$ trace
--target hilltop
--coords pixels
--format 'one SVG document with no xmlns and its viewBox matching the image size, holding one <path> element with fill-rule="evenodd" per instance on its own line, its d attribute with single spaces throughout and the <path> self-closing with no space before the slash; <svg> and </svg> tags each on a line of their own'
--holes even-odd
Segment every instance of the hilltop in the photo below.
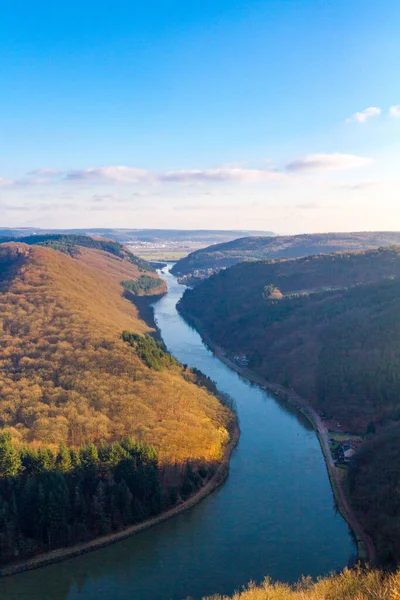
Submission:
<svg viewBox="0 0 400 600">
<path fill-rule="evenodd" d="M 306 234 L 290 236 L 264 237 L 245 237 L 227 243 L 217 244 L 197 251 L 178 261 L 172 270 L 175 275 L 182 278 L 186 282 L 193 284 L 224 268 L 230 267 L 240 262 L 256 260 L 283 258 L 296 258 L 314 254 L 324 254 L 342 251 L 357 251 L 400 244 L 400 232 L 363 232 L 357 233 Z"/>
<path fill-rule="evenodd" d="M 79 254 L 79 247 L 91 248 L 103 251 L 116 256 L 138 266 L 142 271 L 155 271 L 154 267 L 148 262 L 135 255 L 120 243 L 114 240 L 98 238 L 93 238 L 87 235 L 79 234 L 42 234 L 38 233 L 34 235 L 22 236 L 16 236 L 12 235 L 0 237 L 0 243 L 12 242 L 16 242 L 33 245 L 47 246 L 71 255 L 73 256 Z"/>
<path fill-rule="evenodd" d="M 45 244 L 5 243 L 0 245 L 0 495 L 0 562 L 66 545 L 115 531 L 150 517 L 183 501 L 207 482 L 222 458 L 234 421 L 231 411 L 218 400 L 213 382 L 176 362 L 157 339 L 154 323 L 141 320 L 142 307 L 135 304 L 139 296 L 163 294 L 166 290 L 164 282 L 153 272 L 143 270 L 144 263 L 124 251 L 109 253 L 85 240 L 85 247 L 54 238 Z"/>
<path fill-rule="evenodd" d="M 367 530 L 374 537 L 381 561 L 391 563 L 400 561 L 399 543 L 400 532 L 395 515 L 400 512 L 400 497 L 392 491 L 392 481 L 400 481 L 400 430 L 398 426 L 400 415 L 400 351 L 398 342 L 400 331 L 400 248 L 389 248 L 364 252 L 314 256 L 297 259 L 242 263 L 220 272 L 185 293 L 179 306 L 182 313 L 231 356 L 239 359 L 270 382 L 278 383 L 297 392 L 343 431 L 363 434 L 367 431 L 376 432 L 357 455 L 350 470 L 348 482 L 354 505 Z"/>
</svg>

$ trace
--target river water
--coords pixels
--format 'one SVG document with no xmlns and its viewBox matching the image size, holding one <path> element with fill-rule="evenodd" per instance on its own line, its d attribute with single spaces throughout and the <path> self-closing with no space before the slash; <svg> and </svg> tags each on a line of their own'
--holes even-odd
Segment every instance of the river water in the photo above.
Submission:
<svg viewBox="0 0 400 600">
<path fill-rule="evenodd" d="M 184 289 L 169 272 L 169 267 L 161 274 L 168 281 L 169 293 L 154 305 L 156 320 L 168 349 L 182 362 L 200 369 L 217 383 L 219 389 L 229 394 L 236 402 L 241 430 L 240 441 L 232 456 L 230 476 L 222 487 L 197 506 L 166 522 L 121 542 L 85 555 L 34 571 L 20 574 L 0 581 L 0 600 L 181 600 L 189 596 L 197 600 L 206 594 L 219 593 L 230 594 L 251 580 L 260 581 L 267 575 L 275 579 L 292 582 L 303 575 L 322 575 L 345 566 L 356 551 L 345 522 L 335 510 L 333 496 L 317 437 L 308 424 L 261 389 L 249 383 L 218 360 L 203 343 L 199 335 L 178 314 L 175 307 Z"/>
</svg>

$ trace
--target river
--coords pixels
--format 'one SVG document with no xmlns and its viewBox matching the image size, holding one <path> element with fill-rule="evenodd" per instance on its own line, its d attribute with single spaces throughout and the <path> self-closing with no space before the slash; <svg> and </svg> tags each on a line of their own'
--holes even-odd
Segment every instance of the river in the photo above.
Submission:
<svg viewBox="0 0 400 600">
<path fill-rule="evenodd" d="M 267 575 L 275 579 L 292 582 L 303 574 L 317 576 L 344 567 L 357 551 L 346 524 L 334 506 L 334 501 L 322 453 L 315 433 L 305 421 L 258 387 L 249 383 L 217 359 L 203 343 L 198 333 L 187 324 L 176 311 L 176 304 L 184 290 L 166 268 L 162 273 L 168 283 L 168 294 L 154 305 L 156 320 L 169 351 L 181 362 L 200 369 L 217 383 L 219 389 L 229 394 L 236 402 L 241 430 L 241 439 L 232 456 L 229 479 L 221 488 L 195 507 L 170 520 L 130 538 L 94 552 L 34 571 L 23 573 L 0 581 L 0 599 L 6 600 L 182 600 L 189 596 L 196 600 L 207 594 L 218 593 L 230 594 L 251 580 L 260 581 Z"/>
</svg>

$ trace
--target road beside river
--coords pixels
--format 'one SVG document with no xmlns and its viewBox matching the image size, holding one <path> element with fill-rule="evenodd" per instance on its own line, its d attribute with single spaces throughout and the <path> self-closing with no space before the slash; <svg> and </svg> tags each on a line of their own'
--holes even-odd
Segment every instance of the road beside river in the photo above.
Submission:
<svg viewBox="0 0 400 600">
<path fill-rule="evenodd" d="M 154 304 L 155 317 L 162 336 L 170 352 L 180 361 L 201 370 L 215 381 L 221 391 L 231 396 L 237 405 L 241 435 L 238 445 L 232 454 L 229 477 L 223 485 L 205 499 L 188 510 L 158 525 L 112 545 L 66 561 L 0 580 L 0 596 L 2 600 L 110 600 L 182 600 L 189 596 L 197 600 L 214 593 L 229 594 L 252 580 L 260 581 L 266 576 L 292 583 L 303 575 L 319 576 L 344 567 L 355 555 L 356 549 L 346 523 L 336 509 L 331 487 L 317 435 L 305 417 L 285 403 L 278 401 L 267 392 L 242 377 L 222 362 L 205 346 L 197 332 L 186 323 L 176 310 L 176 304 L 184 290 L 167 270 L 163 275 L 168 283 L 169 293 Z"/>
<path fill-rule="evenodd" d="M 372 540 L 362 526 L 349 503 L 344 492 L 342 484 L 330 450 L 329 441 L 329 432 L 318 413 L 313 408 L 306 399 L 278 384 L 271 383 L 260 375 L 248 368 L 239 365 L 227 357 L 223 349 L 217 346 L 203 333 L 202 338 L 219 359 L 232 369 L 250 381 L 273 393 L 280 398 L 289 403 L 307 417 L 314 428 L 318 432 L 318 436 L 325 459 L 336 502 L 342 515 L 352 530 L 357 541 L 358 551 L 358 557 L 372 565 L 376 564 L 376 551 Z M 196 327 L 201 330 L 199 323 Z"/>
</svg>

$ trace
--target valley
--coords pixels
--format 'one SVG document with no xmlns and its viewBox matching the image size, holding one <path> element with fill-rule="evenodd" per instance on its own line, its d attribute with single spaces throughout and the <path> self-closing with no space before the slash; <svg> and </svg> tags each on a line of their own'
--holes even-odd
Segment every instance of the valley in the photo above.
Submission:
<svg viewBox="0 0 400 600">
<path fill-rule="evenodd" d="M 171 267 L 163 268 L 161 276 L 118 246 L 110 246 L 112 254 L 85 239 L 48 237 L 2 245 L 3 324 L 9 337 L 4 339 L 14 367 L 2 366 L 8 385 L 30 384 L 33 363 L 17 361 L 18 353 L 41 362 L 42 368 L 50 369 L 48 344 L 37 345 L 36 338 L 59 344 L 71 329 L 69 353 L 61 355 L 53 392 L 36 378 L 34 383 L 44 395 L 37 418 L 32 427 L 20 416 L 35 413 L 34 397 L 14 414 L 2 403 L 4 426 L 0 443 L 3 471 L 2 495 L 8 504 L 13 493 L 21 518 L 29 483 L 31 506 L 43 492 L 41 530 L 28 522 L 18 524 L 26 538 L 20 537 L 12 511 L 6 515 L 2 550 L 11 551 L 17 542 L 28 558 L 43 549 L 71 546 L 52 553 L 54 562 L 73 555 L 72 569 L 88 569 L 110 589 L 128 599 L 129 584 L 120 580 L 128 562 L 136 569 L 139 549 L 147 540 L 168 545 L 169 536 L 178 532 L 183 544 L 175 547 L 176 565 L 185 565 L 186 576 L 171 588 L 171 598 L 180 600 L 189 589 L 196 599 L 219 590 L 226 594 L 253 578 L 260 581 L 266 573 L 279 580 L 293 582 L 305 572 L 324 576 L 343 555 L 341 568 L 355 561 L 353 546 L 342 517 L 328 518 L 326 508 L 332 500 L 332 485 L 338 507 L 358 538 L 358 558 L 376 560 L 375 545 L 381 564 L 396 564 L 396 532 L 390 519 L 394 499 L 389 483 L 397 474 L 396 406 L 384 375 L 375 381 L 383 395 L 379 406 L 377 392 L 364 396 L 363 413 L 357 412 L 357 393 L 351 403 L 345 391 L 339 354 L 325 362 L 334 370 L 321 393 L 324 378 L 313 379 L 323 354 L 317 345 L 320 336 L 326 341 L 330 330 L 342 338 L 350 322 L 352 338 L 346 338 L 346 359 L 361 331 L 358 315 L 374 308 L 367 322 L 381 333 L 396 305 L 400 256 L 396 248 L 239 264 L 186 291 L 169 272 Z M 222 575 L 214 570 L 210 542 L 221 556 L 232 519 L 236 524 L 235 541 L 241 528 L 261 560 L 257 561 L 247 542 L 243 569 Z M 363 445 L 348 467 L 335 466 L 327 428 L 340 421 L 340 431 L 359 432 Z M 60 430 L 65 401 L 55 395 L 67 380 L 80 394 L 78 415 L 85 402 L 92 413 L 84 429 L 77 429 L 69 413 L 64 419 L 70 429 Z M 44 578 L 34 571 L 24 575 L 0 583 L 5 599 L 23 598 L 28 589 L 38 589 L 38 598 L 45 593 Z M 80 354 L 85 353 L 84 374 L 95 373 L 102 349 L 101 368 L 93 381 L 119 410 L 110 414 L 106 401 L 99 408 L 97 391 L 80 383 Z M 96 555 L 103 553 L 111 565 L 123 543 L 130 548 L 116 580 L 112 571 L 95 574 Z M 45 567 L 49 582 L 64 582 L 63 600 L 75 598 L 68 568 L 62 563 Z M 197 507 L 195 503 L 225 482 L 230 452 L 238 439 L 230 406 L 237 406 L 242 436 L 231 463 L 231 475 L 223 487 Z M 136 581 L 138 597 L 145 600 L 155 597 L 166 575 L 151 582 L 144 571 Z M 224 367 L 176 312 L 177 300 L 180 313 L 199 330 L 216 355 L 229 366 Z M 183 556 L 191 535 L 195 535 L 199 563 Z M 151 410 L 163 412 L 162 429 L 142 407 L 151 399 Z M 306 534 L 308 543 L 301 563 L 292 563 L 299 551 L 293 550 Z M 83 499 L 71 509 L 64 498 L 75 490 Z M 179 379 L 190 387 L 168 401 L 168 385 L 175 395 Z M 191 416 L 189 410 L 213 415 L 209 425 Z M 10 320 L 6 306 L 18 305 L 18 322 Z M 119 542 L 84 558 L 80 553 L 113 542 Z M 74 360 L 74 379 L 64 380 L 64 370 Z M 263 388 L 253 388 L 231 372 L 231 368 Z M 124 408 L 122 390 L 134 400 L 136 407 Z M 87 599 L 94 591 L 85 574 L 82 581 Z M 196 564 L 213 574 L 206 586 Z M 375 501 L 373 489 L 377 489 L 383 511 L 372 510 Z M 124 366 L 125 353 L 133 353 L 135 368 Z M 308 511 L 294 512 L 296 523 L 288 515 L 307 501 Z M 72 404 L 67 386 L 61 391 L 69 408 Z M 286 496 L 285 510 L 279 517 L 276 512 Z M 349 387 L 355 376 L 354 369 L 346 374 Z M 337 352 L 340 347 L 336 339 L 327 349 Z M 158 330 L 150 312 L 151 293 Z M 54 514 L 65 529 L 51 525 Z M 116 361 L 108 372 L 109 350 Z M 138 477 L 142 478 L 140 495 L 135 497 Z M 381 471 L 379 487 L 374 486 L 377 469 Z M 266 528 L 266 538 L 259 538 L 260 526 Z M 19 492 L 12 480 L 25 482 Z M 389 460 L 382 471 L 382 451 Z M 36 311 L 39 306 L 47 306 L 46 315 Z M 319 431 L 319 442 L 307 421 Z M 285 529 L 273 538 L 277 524 Z M 146 569 L 153 564 L 150 556 L 145 559 Z M 82 337 L 90 341 L 74 348 Z M 118 416 L 123 417 L 123 428 L 118 429 Z M 140 386 L 141 373 L 145 374 L 145 387 Z M 387 345 L 390 340 L 385 334 L 380 343 Z M 104 374 L 113 387 L 105 388 Z M 242 491 L 252 490 L 245 502 Z M 17 565 L 23 571 L 30 561 Z M 34 325 L 27 315 L 36 314 Z M 312 469 L 306 466 L 312 455 Z M 85 521 L 78 515 L 84 509 Z M 326 585 L 337 585 L 327 578 Z M 178 414 L 173 403 L 179 401 Z"/>
<path fill-rule="evenodd" d="M 216 382 L 219 390 L 231 397 L 236 406 L 241 430 L 240 442 L 232 455 L 229 476 L 224 485 L 202 502 L 174 518 L 113 545 L 68 561 L 0 580 L 1 596 L 6 600 L 24 599 L 38 600 L 56 591 L 60 600 L 75 600 L 81 597 L 98 600 L 116 597 L 127 600 L 133 597 L 148 600 L 166 597 L 181 600 L 189 595 L 197 599 L 215 593 L 232 593 L 250 580 L 261 581 L 266 573 L 275 579 L 294 582 L 305 572 L 318 576 L 354 563 L 356 549 L 346 524 L 335 508 L 332 491 L 318 440 L 306 419 L 284 402 L 278 401 L 267 392 L 243 379 L 220 361 L 202 342 L 198 333 L 185 322 L 175 309 L 184 289 L 166 269 L 161 275 L 168 283 L 168 293 L 154 303 L 155 318 L 165 344 L 178 360 L 200 370 Z"/>
<path fill-rule="evenodd" d="M 364 444 L 354 455 L 345 470 L 340 466 L 351 503 L 363 525 L 376 544 L 379 560 L 384 564 L 397 564 L 399 532 L 396 519 L 399 504 L 398 496 L 391 486 L 399 477 L 398 433 L 400 362 L 398 353 L 399 295 L 399 249 L 394 247 L 355 253 L 340 253 L 295 259 L 242 263 L 221 272 L 185 293 L 179 305 L 180 312 L 197 326 L 239 366 L 261 375 L 268 385 L 279 384 L 288 390 L 287 396 L 294 392 L 307 399 L 327 423 L 329 428 L 343 433 L 343 439 L 357 433 L 363 436 Z"/>
</svg>

